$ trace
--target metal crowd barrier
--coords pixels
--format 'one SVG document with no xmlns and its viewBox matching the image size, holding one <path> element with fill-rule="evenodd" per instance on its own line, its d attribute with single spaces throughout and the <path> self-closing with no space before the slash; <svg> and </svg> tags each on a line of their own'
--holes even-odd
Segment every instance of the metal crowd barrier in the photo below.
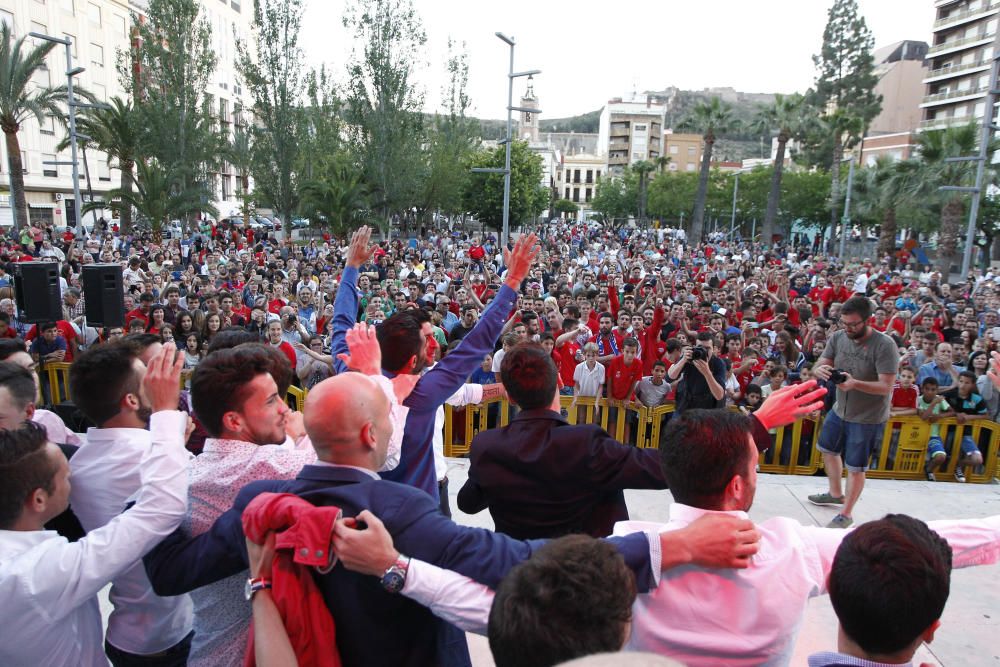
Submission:
<svg viewBox="0 0 1000 667">
<path fill-rule="evenodd" d="M 578 398 L 574 405 L 573 397 L 562 396 L 559 401 L 570 424 L 598 424 L 620 441 L 642 448 L 658 448 L 662 428 L 674 411 L 672 404 L 649 408 L 637 403 L 613 406 L 604 398 Z M 879 479 L 923 480 L 931 424 L 916 416 L 891 417 L 873 456 L 867 477 Z M 815 475 L 822 467 L 822 457 L 817 445 L 823 418 L 808 418 L 773 430 L 771 447 L 760 459 L 760 472 L 799 475 Z M 948 455 L 947 463 L 938 473 L 939 479 L 951 481 L 961 454 L 961 433 L 968 433 L 978 445 L 984 459 L 984 466 L 978 470 L 966 469 L 966 479 L 974 483 L 988 483 L 1000 474 L 1000 424 L 988 419 L 973 420 L 962 429 L 954 418 L 937 421 Z M 508 425 L 517 409 L 505 399 L 495 398 L 459 409 L 446 404 L 443 438 L 445 456 L 462 456 L 469 453 L 473 439 L 480 431 Z M 69 392 L 69 362 L 46 363 L 40 379 L 47 384 L 51 403 L 58 404 L 72 399 Z M 294 410 L 303 410 L 307 391 L 293 386 L 287 391 L 286 400 Z M 186 386 L 191 372 L 185 371 L 182 375 L 182 386 Z"/>
</svg>

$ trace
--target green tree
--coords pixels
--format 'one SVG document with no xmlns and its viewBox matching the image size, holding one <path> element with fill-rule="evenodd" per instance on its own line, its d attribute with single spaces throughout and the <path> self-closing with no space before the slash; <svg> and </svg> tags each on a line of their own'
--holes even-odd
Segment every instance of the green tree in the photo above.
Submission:
<svg viewBox="0 0 1000 667">
<path fill-rule="evenodd" d="M 838 219 L 840 170 L 839 166 L 845 149 L 853 147 L 863 136 L 872 119 L 881 111 L 881 97 L 873 91 L 879 79 L 874 71 L 873 48 L 874 40 L 863 16 L 859 14 L 856 0 L 835 0 L 829 11 L 820 53 L 812 57 L 817 70 L 816 86 L 808 94 L 810 104 L 826 116 L 827 122 L 816 126 L 809 143 L 830 156 L 831 182 L 831 224 L 835 225 Z M 814 158 L 816 164 L 826 163 Z"/>
<path fill-rule="evenodd" d="M 704 218 L 708 189 L 713 149 L 718 135 L 723 134 L 734 129 L 736 124 L 733 114 L 732 106 L 717 97 L 713 97 L 710 101 L 697 103 L 692 110 L 690 115 L 680 124 L 680 128 L 698 132 L 703 135 L 704 146 L 697 193 L 695 197 L 691 225 L 690 240 L 694 245 L 700 242 L 704 233 Z"/>
<path fill-rule="evenodd" d="M 981 202 L 977 224 L 978 231 L 982 238 L 977 240 L 977 244 L 980 248 L 980 264 L 984 270 L 989 267 L 992 253 L 992 257 L 996 258 L 997 242 L 1000 238 L 1000 197 L 984 197 Z"/>
<path fill-rule="evenodd" d="M 553 208 L 554 211 L 560 214 L 576 214 L 579 210 L 579 206 L 575 203 L 567 199 L 559 199 L 554 203 Z"/>
<path fill-rule="evenodd" d="M 541 212 L 548 202 L 548 191 L 540 185 L 543 173 L 541 157 L 530 151 L 526 142 L 514 141 L 511 145 L 511 174 L 509 222 L 511 226 L 528 221 Z M 472 173 L 465 182 L 462 199 L 466 211 L 470 212 L 480 221 L 498 230 L 502 229 L 504 181 L 503 174 Z M 466 168 L 503 168 L 505 161 L 505 145 L 490 151 L 480 151 L 471 155 Z"/>
<path fill-rule="evenodd" d="M 362 217 L 368 205 L 367 186 L 362 177 L 359 168 L 342 158 L 322 180 L 311 180 L 304 182 L 301 188 L 302 208 L 314 224 L 326 220 L 336 235 L 346 234 L 355 227 L 354 223 Z"/>
<path fill-rule="evenodd" d="M 335 86 L 325 67 L 307 73 L 305 83 L 305 106 L 301 109 L 297 131 L 297 139 L 300 145 L 299 156 L 299 163 L 296 168 L 302 180 L 320 180 L 328 173 L 334 170 L 341 160 L 350 158 L 346 156 L 346 149 L 341 137 L 344 130 L 341 118 L 342 104 Z"/>
<path fill-rule="evenodd" d="M 136 112 L 131 102 L 114 96 L 107 103 L 110 108 L 87 108 L 76 118 L 76 128 L 79 133 L 89 137 L 89 143 L 105 153 L 115 161 L 115 165 L 121 172 L 119 189 L 127 192 L 131 190 L 133 181 L 135 164 L 139 154 L 140 131 Z M 123 234 L 130 232 L 132 219 L 130 207 L 124 207 L 120 212 L 120 228 Z M 69 145 L 70 141 L 68 137 L 57 145 L 57 151 L 64 151 Z"/>
<path fill-rule="evenodd" d="M 0 27 L 0 128 L 5 134 L 11 190 L 16 212 L 14 223 L 15 231 L 28 225 L 29 219 L 23 179 L 23 167 L 18 133 L 23 122 L 32 116 L 42 124 L 47 116 L 61 116 L 60 102 L 65 96 L 65 87 L 38 86 L 32 79 L 45 68 L 45 59 L 55 46 L 53 42 L 41 42 L 38 46 L 26 47 L 24 37 L 14 39 L 9 24 L 5 22 Z"/>
<path fill-rule="evenodd" d="M 112 200 L 110 207 L 121 212 L 128 208 L 134 208 L 139 217 L 149 223 L 155 244 L 161 242 L 163 225 L 174 219 L 181 218 L 202 211 L 208 212 L 213 215 L 219 214 L 209 201 L 213 193 L 204 182 L 197 182 L 193 185 L 188 183 L 189 174 L 162 166 L 154 160 L 139 160 L 136 164 L 136 188 L 112 190 L 109 195 Z M 85 211 L 108 205 L 103 202 L 92 202 L 83 207 Z"/>
<path fill-rule="evenodd" d="M 640 225 L 645 224 L 646 218 L 649 175 L 656 169 L 656 165 L 653 161 L 643 160 L 632 164 L 630 168 L 636 175 L 638 179 L 638 200 L 637 205 L 638 221 Z"/>
<path fill-rule="evenodd" d="M 829 202 L 831 181 L 827 172 L 820 170 L 787 172 L 782 180 L 781 206 L 779 210 L 778 220 L 787 234 L 796 223 L 805 227 L 825 229 Z M 743 184 L 741 179 L 741 190 Z"/>
<path fill-rule="evenodd" d="M 921 160 L 920 168 L 910 182 L 909 195 L 927 202 L 940 205 L 936 266 L 939 271 L 948 276 L 955 253 L 965 214 L 965 195 L 960 192 L 939 190 L 940 186 L 969 186 L 973 184 L 976 170 L 976 163 L 971 161 L 948 162 L 949 158 L 966 157 L 976 152 L 979 139 L 979 130 L 974 122 L 967 125 L 921 133 L 917 139 L 919 156 Z M 992 145 L 989 149 L 991 155 L 997 149 Z"/>
<path fill-rule="evenodd" d="M 781 184 L 788 141 L 801 139 L 807 122 L 806 107 L 803 96 L 797 94 L 786 96 L 777 94 L 772 105 L 760 109 L 756 121 L 756 125 L 763 135 L 769 138 L 773 132 L 777 139 L 777 148 L 772 177 L 762 228 L 762 237 L 765 244 L 772 243 L 775 222 L 777 218 L 781 194 Z"/>
<path fill-rule="evenodd" d="M 419 190 L 423 167 L 420 157 L 423 137 L 423 96 L 412 79 L 427 37 L 411 0 L 355 0 L 344 15 L 343 24 L 353 33 L 362 51 L 354 53 L 348 66 L 346 108 L 351 137 L 371 188 L 374 205 L 386 220 L 392 211 L 401 211 L 412 203 Z"/>
<path fill-rule="evenodd" d="M 895 251 L 895 238 L 898 233 L 898 213 L 912 202 L 911 192 L 914 184 L 914 178 L 919 172 L 920 164 L 914 160 L 896 162 L 885 156 L 877 159 L 874 164 L 864 169 L 857 175 L 854 195 L 857 203 L 855 209 L 859 217 L 869 224 L 876 224 L 880 226 L 880 232 L 877 253 L 879 257 L 891 256 Z"/>
<path fill-rule="evenodd" d="M 211 44 L 211 29 L 206 19 L 200 16 L 200 6 L 197 0 L 150 0 L 143 16 L 133 15 L 132 29 L 135 35 L 127 52 L 119 52 L 117 68 L 121 85 L 131 96 L 138 118 L 140 155 L 151 158 L 174 178 L 180 179 L 182 192 L 193 192 L 205 187 L 210 173 L 218 170 L 221 156 L 225 155 L 228 141 L 217 124 L 205 93 L 213 79 L 217 60 Z"/>
<path fill-rule="evenodd" d="M 297 136 L 303 81 L 303 61 L 298 41 L 303 9 L 302 0 L 254 0 L 253 27 L 258 37 L 253 43 L 238 42 L 236 68 L 253 100 L 255 122 L 251 127 L 253 154 L 252 170 L 258 197 L 278 211 L 287 225 L 298 203 L 298 183 L 299 144 Z"/>
</svg>

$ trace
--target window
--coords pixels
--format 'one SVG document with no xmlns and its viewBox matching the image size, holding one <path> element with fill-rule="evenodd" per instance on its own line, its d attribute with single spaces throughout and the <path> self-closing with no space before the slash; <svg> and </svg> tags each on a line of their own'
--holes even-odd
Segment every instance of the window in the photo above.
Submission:
<svg viewBox="0 0 1000 667">
<path fill-rule="evenodd" d="M 48 177 L 58 177 L 58 169 L 57 165 L 51 164 L 46 164 L 46 162 L 52 162 L 56 161 L 57 157 L 55 154 L 46 153 L 42 153 L 42 162 L 43 160 L 42 168 L 43 176 Z"/>
<path fill-rule="evenodd" d="M 106 85 L 94 82 L 90 86 L 91 91 L 98 100 L 103 102 L 107 101 L 107 94 Z"/>
<path fill-rule="evenodd" d="M 689 172 L 693 172 L 696 171 L 697 165 L 693 163 L 688 163 L 686 166 L 686 170 Z"/>
<path fill-rule="evenodd" d="M 53 135 L 55 134 L 55 130 L 53 117 L 46 115 L 40 125 L 40 131 L 42 134 Z"/>
<path fill-rule="evenodd" d="M 678 154 L 679 150 L 678 146 L 674 145 L 670 145 L 672 146 L 669 146 L 669 153 L 674 155 Z"/>
<path fill-rule="evenodd" d="M 675 163 L 669 163 L 668 167 L 670 171 L 677 171 L 679 166 Z"/>
<path fill-rule="evenodd" d="M 592 195 L 592 189 L 590 188 L 586 188 L 585 191 L 585 202 L 589 203 L 591 201 Z"/>
<path fill-rule="evenodd" d="M 104 50 L 102 46 L 92 43 L 91 46 L 91 62 L 94 66 L 102 68 L 104 67 Z"/>
<path fill-rule="evenodd" d="M 575 202 L 579 202 L 580 189 L 578 188 L 573 188 L 572 201 Z"/>
<path fill-rule="evenodd" d="M 114 23 L 116 31 L 123 37 L 127 37 L 128 33 L 127 21 L 125 17 L 116 13 L 114 16 Z"/>
<path fill-rule="evenodd" d="M 110 171 L 109 162 L 107 158 L 103 158 L 98 161 L 98 177 L 99 181 L 110 182 L 111 178 Z"/>
<path fill-rule="evenodd" d="M 593 183 L 593 170 L 587 170 L 586 173 L 586 183 Z"/>
<path fill-rule="evenodd" d="M 219 104 L 219 115 L 221 122 L 226 123 L 230 123 L 229 110 L 229 100 L 220 97 Z"/>
<path fill-rule="evenodd" d="M 695 147 L 690 145 L 687 149 L 687 151 L 689 156 L 694 156 L 696 151 Z"/>
<path fill-rule="evenodd" d="M 646 131 L 647 126 L 644 124 L 638 124 L 634 125 L 634 130 L 638 132 L 642 132 Z"/>
<path fill-rule="evenodd" d="M 73 59 L 78 58 L 77 51 L 77 45 L 76 38 L 74 35 L 67 33 L 63 33 L 63 38 L 69 40 L 71 44 L 71 51 Z"/>
<path fill-rule="evenodd" d="M 222 200 L 230 200 L 232 197 L 232 178 L 228 175 L 224 175 L 221 177 L 222 185 Z"/>
<path fill-rule="evenodd" d="M 235 12 L 240 12 L 241 10 L 241 2 L 238 0 L 231 0 L 230 5 Z"/>
<path fill-rule="evenodd" d="M 102 21 L 101 8 L 97 5 L 93 3 L 89 3 L 88 8 L 89 17 L 91 23 L 99 27 L 102 25 Z"/>
<path fill-rule="evenodd" d="M 599 168 L 596 172 L 596 180 L 599 180 L 601 176 L 601 171 Z"/>
<path fill-rule="evenodd" d="M 580 183 L 581 175 L 581 170 L 579 169 L 575 169 L 574 172 L 574 177 L 573 182 L 576 183 Z"/>
<path fill-rule="evenodd" d="M 60 5 L 61 9 L 71 14 L 75 14 L 74 4 L 74 0 L 60 0 Z"/>
<path fill-rule="evenodd" d="M 30 32 L 48 35 L 48 30 L 46 25 L 35 21 L 30 21 Z M 32 43 L 36 46 L 46 43 L 44 41 L 38 38 L 32 38 Z"/>
<path fill-rule="evenodd" d="M 570 198 L 571 194 L 571 190 L 569 187 L 565 187 L 565 191 L 564 198 L 568 200 Z"/>
<path fill-rule="evenodd" d="M 22 150 L 21 153 L 22 170 L 22 174 L 28 174 L 29 172 L 28 164 L 29 164 L 28 160 L 28 156 L 26 151 Z"/>
</svg>

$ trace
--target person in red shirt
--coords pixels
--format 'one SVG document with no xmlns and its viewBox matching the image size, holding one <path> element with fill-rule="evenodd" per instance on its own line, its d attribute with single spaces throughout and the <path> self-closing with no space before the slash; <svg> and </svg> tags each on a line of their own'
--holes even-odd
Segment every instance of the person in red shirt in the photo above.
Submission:
<svg viewBox="0 0 1000 667">
<path fill-rule="evenodd" d="M 56 327 L 59 336 L 63 338 L 66 342 L 66 353 L 63 361 L 70 364 L 74 359 L 79 340 L 79 336 L 71 323 L 65 320 L 56 320 Z M 38 328 L 38 324 L 34 324 L 29 330 L 25 336 L 25 341 L 30 343 L 39 335 Z"/>
<path fill-rule="evenodd" d="M 269 345 L 277 348 L 289 359 L 292 369 L 295 369 L 297 361 L 296 353 L 292 345 L 282 339 L 282 325 L 280 320 L 271 320 L 267 326 L 267 336 Z"/>
<path fill-rule="evenodd" d="M 136 308 L 125 314 L 125 328 L 127 329 L 133 320 L 137 319 L 142 321 L 144 330 L 148 328 L 149 322 L 150 309 L 153 303 L 153 295 L 148 292 L 140 294 L 140 305 Z"/>
<path fill-rule="evenodd" d="M 556 364 L 565 390 L 562 395 L 572 395 L 576 367 L 583 359 L 582 348 L 577 339 L 583 334 L 590 335 L 590 331 L 586 324 L 582 324 L 576 320 L 568 318 L 563 321 L 565 331 L 556 338 L 553 353 L 554 358 L 558 357 L 560 361 Z"/>
<path fill-rule="evenodd" d="M 639 345 L 635 338 L 628 338 L 623 343 L 622 354 L 615 356 L 607 366 L 606 382 L 608 403 L 610 407 L 609 414 L 608 428 L 612 433 L 616 429 L 618 410 L 625 408 L 632 398 L 636 386 L 642 378 L 642 362 L 637 358 Z M 630 424 L 626 418 L 625 427 L 624 442 L 629 442 L 631 433 Z"/>
<path fill-rule="evenodd" d="M 895 416 L 913 415 L 917 414 L 917 405 L 918 391 L 915 385 L 916 375 L 914 370 L 909 367 L 902 367 L 899 372 L 899 382 L 894 386 L 891 398 L 891 414 Z"/>
</svg>

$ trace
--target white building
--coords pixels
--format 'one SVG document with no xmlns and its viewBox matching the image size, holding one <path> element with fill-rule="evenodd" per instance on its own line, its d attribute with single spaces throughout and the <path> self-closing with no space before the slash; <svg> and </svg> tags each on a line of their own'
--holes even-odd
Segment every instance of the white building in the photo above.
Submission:
<svg viewBox="0 0 1000 667">
<path fill-rule="evenodd" d="M 634 93 L 628 99 L 616 98 L 610 100 L 603 109 L 600 118 L 598 144 L 598 155 L 606 158 L 609 173 L 619 173 L 627 166 L 643 160 L 656 160 L 662 153 L 662 140 L 666 110 L 666 105 L 652 95 L 638 95 Z"/>
<path fill-rule="evenodd" d="M 118 51 L 129 49 L 131 14 L 142 14 L 147 5 L 143 0 L 0 0 L 0 20 L 12 26 L 16 37 L 35 32 L 72 40 L 74 64 L 86 70 L 74 79 L 102 101 L 125 94 L 119 83 L 116 62 Z M 33 117 L 24 123 L 18 137 L 21 146 L 25 187 L 30 219 L 62 226 L 73 206 L 72 168 L 68 165 L 44 165 L 48 161 L 70 161 L 70 150 L 58 152 L 54 148 L 66 137 L 66 130 L 49 118 L 40 125 Z M 200 0 L 213 31 L 213 45 L 219 60 L 214 84 L 207 92 L 220 115 L 220 121 L 232 128 L 234 111 L 246 105 L 236 82 L 234 32 L 245 37 L 251 36 L 252 2 L 245 0 Z M 121 174 L 110 166 L 106 155 L 96 150 L 87 150 L 85 167 L 83 153 L 79 154 L 80 187 L 83 200 L 87 201 L 92 190 L 95 201 L 105 200 L 108 191 L 119 186 Z M 223 169 L 223 174 L 215 176 L 216 205 L 222 215 L 239 208 L 238 181 L 229 169 Z M 0 142 L 0 226 L 9 226 L 13 223 L 6 145 Z M 61 85 L 65 83 L 65 49 L 59 44 L 47 58 L 48 70 L 38 77 L 39 85 Z"/>
</svg>

